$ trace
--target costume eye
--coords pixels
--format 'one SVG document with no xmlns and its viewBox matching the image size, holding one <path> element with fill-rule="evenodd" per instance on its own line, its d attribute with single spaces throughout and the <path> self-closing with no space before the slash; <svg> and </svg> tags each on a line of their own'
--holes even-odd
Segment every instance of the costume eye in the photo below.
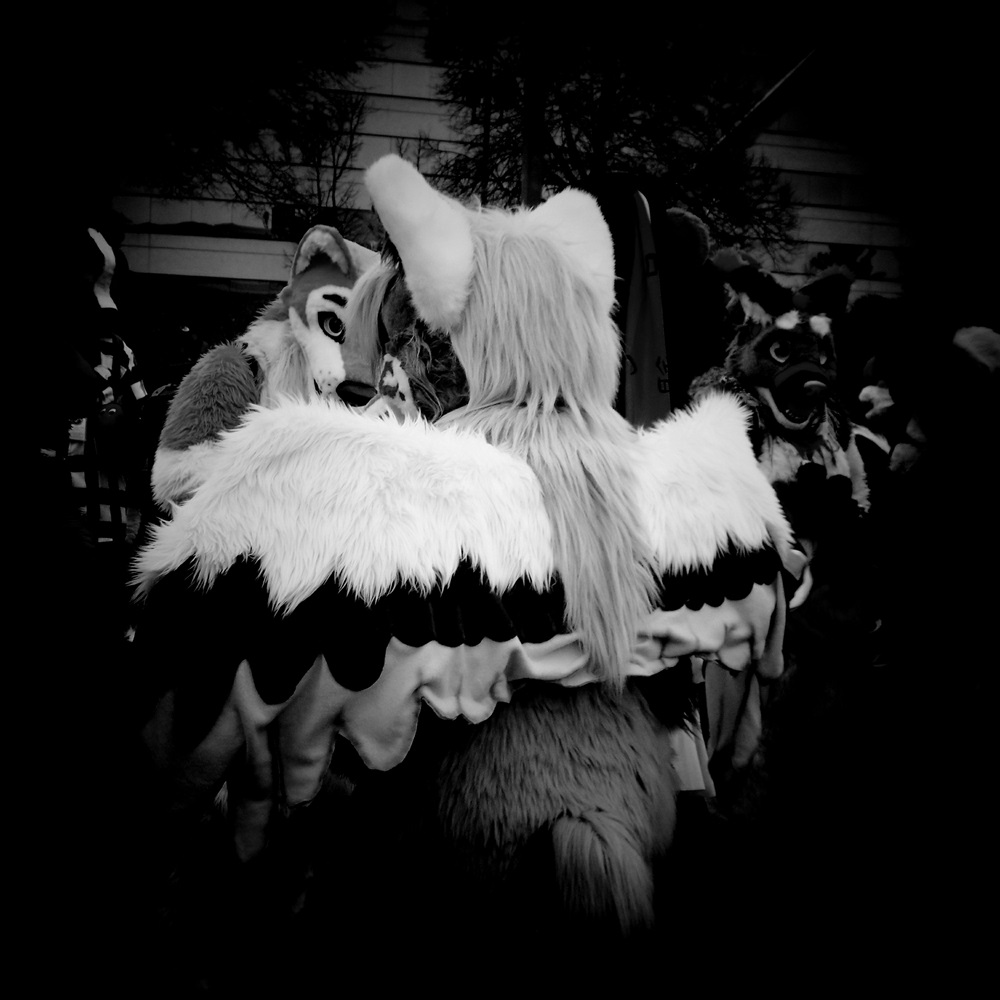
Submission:
<svg viewBox="0 0 1000 1000">
<path fill-rule="evenodd" d="M 322 333 L 338 343 L 343 343 L 344 339 L 344 326 L 343 322 L 335 312 L 321 312 L 317 314 L 317 320 Z"/>
<path fill-rule="evenodd" d="M 789 345 L 783 340 L 776 340 L 771 345 L 769 349 L 770 356 L 779 364 L 784 364 L 789 360 L 790 354 Z"/>
</svg>

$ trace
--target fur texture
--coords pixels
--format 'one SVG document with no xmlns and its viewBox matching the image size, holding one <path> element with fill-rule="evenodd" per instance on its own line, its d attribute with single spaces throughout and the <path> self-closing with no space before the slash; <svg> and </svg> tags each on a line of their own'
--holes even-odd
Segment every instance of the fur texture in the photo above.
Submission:
<svg viewBox="0 0 1000 1000">
<path fill-rule="evenodd" d="M 473 251 L 467 212 L 461 205 L 431 189 L 413 166 L 395 155 L 380 158 L 366 173 L 366 185 L 383 223 L 400 252 L 410 261 L 406 280 L 417 308 L 429 325 L 447 330 L 458 320 L 464 308 L 472 273 Z"/>
<path fill-rule="evenodd" d="M 625 934 L 653 923 L 652 864 L 668 849 L 676 820 L 669 737 L 640 697 L 628 689 L 618 695 L 599 685 L 553 691 L 536 686 L 518 693 L 516 706 L 500 706 L 488 726 L 472 729 L 459 748 L 447 756 L 438 777 L 439 811 L 449 850 L 461 855 L 463 869 L 494 891 L 519 875 L 541 830 L 550 838 L 563 920 L 569 915 L 606 927 L 611 934 Z"/>
<path fill-rule="evenodd" d="M 245 413 L 248 405 L 260 392 L 251 370 L 242 361 L 243 356 L 239 345 L 226 344 L 206 353 L 198 360 L 179 386 L 161 432 L 160 445 L 172 451 L 181 450 L 217 438 L 221 431 L 236 426 Z"/>
</svg>

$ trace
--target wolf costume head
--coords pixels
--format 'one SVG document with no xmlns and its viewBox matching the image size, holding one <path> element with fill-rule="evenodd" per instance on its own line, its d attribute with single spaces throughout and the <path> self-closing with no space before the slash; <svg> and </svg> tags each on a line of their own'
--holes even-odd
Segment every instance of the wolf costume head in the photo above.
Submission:
<svg viewBox="0 0 1000 1000">
<path fill-rule="evenodd" d="M 711 259 L 730 295 L 730 311 L 736 329 L 722 364 L 698 377 L 692 385 L 692 397 L 722 389 L 735 393 L 755 415 L 751 436 L 764 474 L 779 489 L 793 522 L 815 521 L 816 484 L 848 485 L 846 500 L 866 512 L 870 504 L 866 463 L 883 464 L 887 443 L 865 427 L 852 422 L 838 394 L 835 328 L 845 317 L 855 274 L 843 267 L 829 268 L 795 288 L 787 287 L 738 250 L 724 249 Z"/>
<path fill-rule="evenodd" d="M 187 497 L 204 478 L 215 456 L 219 433 L 238 425 L 253 405 L 274 406 L 282 399 L 337 395 L 348 403 L 358 405 L 372 397 L 371 361 L 360 345 L 345 342 L 344 321 L 353 284 L 379 259 L 377 253 L 343 238 L 336 229 L 319 224 L 306 231 L 293 256 L 288 283 L 239 338 L 206 351 L 180 383 L 166 413 L 152 468 L 152 496 L 163 511 Z"/>
</svg>

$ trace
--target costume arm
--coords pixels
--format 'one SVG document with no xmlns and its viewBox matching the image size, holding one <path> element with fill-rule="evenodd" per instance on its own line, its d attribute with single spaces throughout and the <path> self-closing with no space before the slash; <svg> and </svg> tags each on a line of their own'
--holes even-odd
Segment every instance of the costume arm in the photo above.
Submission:
<svg viewBox="0 0 1000 1000">
<path fill-rule="evenodd" d="M 251 360 L 237 344 L 224 344 L 210 350 L 200 358 L 180 384 L 168 410 L 155 455 L 152 473 L 153 496 L 160 507 L 167 512 L 170 504 L 184 500 L 207 476 L 216 454 L 219 434 L 236 426 L 247 414 L 251 406 L 259 402 L 260 394 Z"/>
</svg>

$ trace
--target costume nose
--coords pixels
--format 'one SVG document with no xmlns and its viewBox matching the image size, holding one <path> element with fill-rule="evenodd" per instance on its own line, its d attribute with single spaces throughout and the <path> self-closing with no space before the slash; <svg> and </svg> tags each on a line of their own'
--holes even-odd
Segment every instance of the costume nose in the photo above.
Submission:
<svg viewBox="0 0 1000 1000">
<path fill-rule="evenodd" d="M 803 384 L 803 394 L 811 400 L 819 401 L 827 394 L 828 386 L 826 382 L 817 380 L 809 380 Z"/>
</svg>

